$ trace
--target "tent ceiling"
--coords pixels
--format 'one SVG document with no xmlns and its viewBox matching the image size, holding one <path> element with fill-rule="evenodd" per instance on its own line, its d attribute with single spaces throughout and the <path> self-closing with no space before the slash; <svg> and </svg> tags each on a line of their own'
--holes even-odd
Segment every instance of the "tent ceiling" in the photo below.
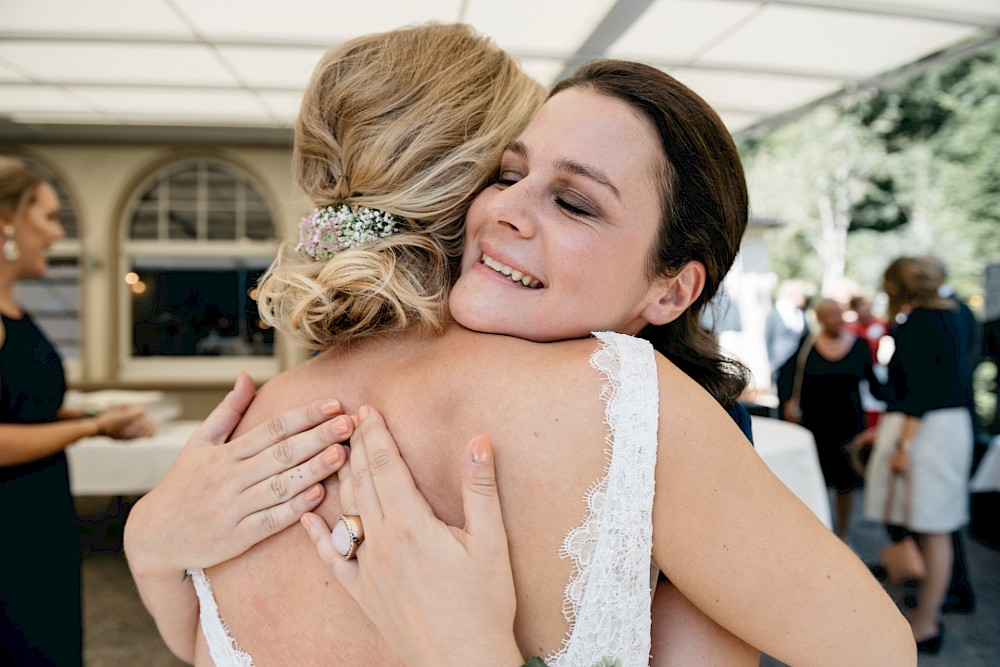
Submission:
<svg viewBox="0 0 1000 667">
<path fill-rule="evenodd" d="M 70 0 L 5 0 L 0 3 L 0 136 L 55 127 L 100 126 L 107 132 L 129 126 L 156 128 L 234 127 L 286 136 L 311 69 L 328 46 L 358 35 L 427 20 L 469 22 L 520 58 L 527 71 L 548 86 L 581 62 L 599 56 L 637 59 L 663 68 L 705 96 L 734 132 L 767 122 L 844 90 L 878 81 L 880 77 L 962 43 L 975 46 L 1000 41 L 1000 3 L 995 0 L 795 0 L 765 2 L 746 0 L 393 0 L 103 0 L 98 4 Z"/>
</svg>

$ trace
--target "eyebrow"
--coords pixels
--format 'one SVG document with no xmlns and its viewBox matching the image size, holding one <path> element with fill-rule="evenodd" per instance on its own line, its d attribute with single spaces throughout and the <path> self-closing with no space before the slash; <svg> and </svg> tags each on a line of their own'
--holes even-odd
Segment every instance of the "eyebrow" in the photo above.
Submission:
<svg viewBox="0 0 1000 667">
<path fill-rule="evenodd" d="M 621 203 L 622 199 L 620 191 L 603 172 L 591 166 L 567 158 L 563 158 L 557 162 L 557 168 L 572 174 L 582 176 L 599 184 L 609 189 L 616 199 Z M 525 144 L 519 140 L 511 141 L 504 149 L 524 159 L 528 159 L 528 150 Z"/>
</svg>

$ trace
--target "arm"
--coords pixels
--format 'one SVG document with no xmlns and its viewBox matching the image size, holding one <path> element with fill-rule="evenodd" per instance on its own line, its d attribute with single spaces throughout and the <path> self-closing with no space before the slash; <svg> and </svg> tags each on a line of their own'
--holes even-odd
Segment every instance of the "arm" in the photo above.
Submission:
<svg viewBox="0 0 1000 667">
<path fill-rule="evenodd" d="M 779 482 L 704 391 L 664 359 L 658 359 L 661 389 L 661 430 L 654 505 L 654 559 L 681 593 L 716 623 L 746 642 L 790 665 L 852 665 L 885 667 L 916 664 L 915 648 L 908 624 L 860 560 Z"/>
<path fill-rule="evenodd" d="M 184 661 L 192 662 L 198 622 L 198 604 L 193 588 L 185 574 L 187 568 L 207 567 L 235 557 L 257 543 L 294 523 L 306 511 L 317 507 L 325 492 L 320 481 L 335 473 L 346 457 L 342 444 L 353 430 L 353 422 L 343 414 L 337 401 L 320 402 L 288 411 L 227 443 L 225 443 L 255 395 L 251 379 L 242 373 L 234 388 L 192 436 L 160 484 L 135 505 L 125 526 L 124 545 L 130 568 L 141 597 L 169 648 Z"/>
<path fill-rule="evenodd" d="M 73 419 L 37 424 L 0 424 L 0 442 L 5 443 L 0 450 L 0 466 L 16 465 L 42 459 L 63 450 L 68 446 L 83 438 L 101 435 L 118 439 L 130 439 L 148 435 L 152 425 L 145 417 L 141 407 L 118 406 L 110 409 L 93 418 Z"/>
</svg>

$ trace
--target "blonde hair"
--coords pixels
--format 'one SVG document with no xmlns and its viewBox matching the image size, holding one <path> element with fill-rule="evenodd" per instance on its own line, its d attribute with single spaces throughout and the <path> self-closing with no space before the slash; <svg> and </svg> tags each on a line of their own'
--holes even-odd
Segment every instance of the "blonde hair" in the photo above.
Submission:
<svg viewBox="0 0 1000 667">
<path fill-rule="evenodd" d="M 376 208 L 406 219 L 406 228 L 389 237 L 340 252 L 325 262 L 314 261 L 286 245 L 261 281 L 259 304 L 264 320 L 308 347 L 317 348 L 377 333 L 394 332 L 415 323 L 439 332 L 443 324 L 453 270 L 462 253 L 464 213 L 496 170 L 503 147 L 517 136 L 546 96 L 542 87 L 527 76 L 510 56 L 464 24 L 430 24 L 357 38 L 330 50 L 319 63 L 306 90 L 296 125 L 293 167 L 296 180 L 316 207 L 338 204 Z"/>
<path fill-rule="evenodd" d="M 913 257 L 900 257 L 893 261 L 886 269 L 883 276 L 883 289 L 888 297 L 888 314 L 890 322 L 894 322 L 904 305 L 919 308 L 945 310 L 955 310 L 957 307 L 951 300 L 941 297 L 938 292 L 941 282 L 940 270 L 926 262 Z"/>
<path fill-rule="evenodd" d="M 13 158 L 0 156 L 0 216 L 9 218 L 12 224 L 16 224 L 24 216 L 26 211 L 34 202 L 40 185 L 45 182 L 43 177 L 32 170 L 20 160 Z"/>
</svg>

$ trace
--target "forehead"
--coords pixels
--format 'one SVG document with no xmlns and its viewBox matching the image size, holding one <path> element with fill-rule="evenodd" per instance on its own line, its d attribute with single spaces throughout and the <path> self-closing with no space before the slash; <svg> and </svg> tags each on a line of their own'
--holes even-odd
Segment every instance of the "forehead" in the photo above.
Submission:
<svg viewBox="0 0 1000 667">
<path fill-rule="evenodd" d="M 544 154 L 546 158 L 579 160 L 604 171 L 613 177 L 632 178 L 637 171 L 655 179 L 663 159 L 658 139 L 650 123 L 626 102 L 594 91 L 582 88 L 570 88 L 555 95 L 545 102 L 520 138 L 532 154 Z"/>
</svg>

